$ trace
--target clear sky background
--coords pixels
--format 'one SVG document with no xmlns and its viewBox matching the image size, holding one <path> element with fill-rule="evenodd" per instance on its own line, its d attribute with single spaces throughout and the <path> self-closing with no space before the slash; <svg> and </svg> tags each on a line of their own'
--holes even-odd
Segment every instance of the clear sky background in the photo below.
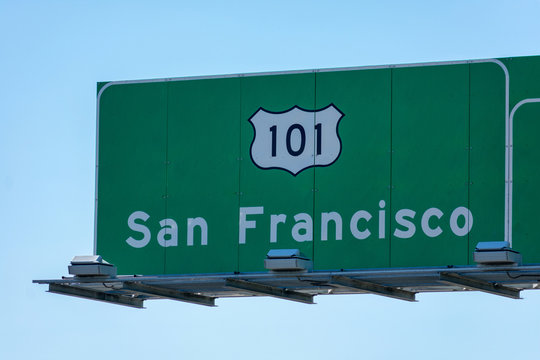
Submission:
<svg viewBox="0 0 540 360">
<path fill-rule="evenodd" d="M 540 291 L 523 291 L 523 300 L 513 300 L 481 293 L 419 294 L 417 304 L 368 295 L 316 296 L 317 305 L 305 305 L 272 298 L 218 299 L 216 309 L 164 300 L 146 302 L 146 311 L 46 293 L 46 286 L 31 284 L 31 279 L 52 279 L 67 275 L 67 265 L 73 256 L 93 253 L 96 82 L 104 81 L 287 70 L 534 55 L 540 55 L 540 1 L 292 1 L 46 1 L 0 0 L 0 272 L 2 279 L 0 302 L 0 359 L 55 359 L 138 358 L 301 359 L 396 359 L 538 358 L 540 338 Z"/>
</svg>

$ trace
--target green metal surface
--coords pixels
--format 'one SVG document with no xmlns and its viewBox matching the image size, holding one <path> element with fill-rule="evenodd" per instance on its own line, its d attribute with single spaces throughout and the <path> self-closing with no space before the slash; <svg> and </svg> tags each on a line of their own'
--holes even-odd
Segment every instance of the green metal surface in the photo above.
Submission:
<svg viewBox="0 0 540 360">
<path fill-rule="evenodd" d="M 317 270 L 389 267 L 390 225 L 388 213 L 390 208 L 390 188 L 391 94 L 391 70 L 364 71 L 325 72 L 317 74 L 316 108 L 320 108 L 332 102 L 345 114 L 339 126 L 339 132 L 343 145 L 342 154 L 336 163 L 328 167 L 315 168 L 315 261 L 314 265 Z M 336 240 L 336 222 L 329 222 L 327 228 L 327 240 L 321 239 L 321 213 L 337 212 L 342 218 L 341 240 Z M 371 234 L 364 239 L 357 239 L 350 230 L 352 216 L 359 211 L 367 211 L 372 217 L 369 221 L 361 220 L 353 225 L 361 231 L 368 230 Z M 379 201 L 384 201 L 385 222 L 383 226 L 384 234 L 379 231 Z"/>
<path fill-rule="evenodd" d="M 540 57 L 536 56 L 529 57 L 518 57 L 502 59 L 501 60 L 505 65 L 507 67 L 510 74 L 510 110 L 520 101 L 527 98 L 536 98 L 540 96 L 540 74 Z"/>
<path fill-rule="evenodd" d="M 514 118 L 514 191 L 513 222 L 514 233 L 513 240 L 515 249 L 522 253 L 524 263 L 536 263 L 540 262 L 538 225 L 538 213 L 537 209 L 540 202 L 540 150 L 538 140 L 540 133 L 540 103 L 530 103 L 522 105 L 515 113 Z"/>
<path fill-rule="evenodd" d="M 278 112 L 285 111 L 296 105 L 308 109 L 314 109 L 315 77 L 313 73 L 305 74 L 247 77 L 242 78 L 240 99 L 241 107 L 240 127 L 241 137 L 240 188 L 240 207 L 263 207 L 264 214 L 247 216 L 248 221 L 256 221 L 256 228 L 246 230 L 245 244 L 239 244 L 239 272 L 264 271 L 264 259 L 269 249 L 298 249 L 311 259 L 313 255 L 313 240 L 298 242 L 293 239 L 291 233 L 296 222 L 294 216 L 300 214 L 307 214 L 313 219 L 313 194 L 314 172 L 313 168 L 305 170 L 296 176 L 280 169 L 261 170 L 252 163 L 250 156 L 250 148 L 254 135 L 254 128 L 247 120 L 261 107 L 269 111 Z M 271 215 L 286 215 L 285 222 L 276 225 L 276 242 L 271 243 Z"/>
<path fill-rule="evenodd" d="M 469 91 L 469 65 L 464 65 L 405 68 L 393 70 L 392 85 L 392 228 L 404 231 L 404 227 L 395 221 L 396 213 L 403 209 L 409 209 L 417 213 L 413 219 L 409 219 L 417 229 L 410 235 L 400 238 L 395 230 L 392 231 L 391 249 L 391 265 L 398 267 L 448 265 L 463 264 L 467 262 L 468 237 L 457 237 L 450 229 L 449 222 L 451 212 L 458 207 L 468 207 L 468 179 L 469 109 L 468 105 Z M 429 237 L 422 231 L 420 220 L 424 212 L 431 208 L 438 208 L 443 214 L 440 219 L 433 217 L 429 225 L 433 228 L 439 227 L 442 232 L 438 237 Z"/>
<path fill-rule="evenodd" d="M 469 207 L 474 216 L 473 230 L 469 235 L 468 260 L 469 264 L 473 264 L 473 251 L 478 242 L 487 241 L 501 241 L 504 237 L 504 217 L 505 155 L 505 78 L 503 70 L 499 65 L 492 63 L 470 64 L 470 158 L 469 169 L 470 173 L 469 196 Z"/>
<path fill-rule="evenodd" d="M 540 191 L 538 186 L 540 178 L 539 171 L 540 149 L 538 145 L 538 137 L 540 133 L 540 103 L 527 103 L 516 109 L 513 121 L 514 176 L 513 191 L 513 241 L 515 249 L 522 252 L 524 263 L 535 263 L 540 262 L 540 246 L 537 239 L 536 226 L 538 216 L 537 207 Z M 520 101 L 533 98 L 540 98 L 540 57 L 517 57 L 502 60 L 509 69 L 511 86 L 510 97 L 510 110 L 514 109 Z"/>
<path fill-rule="evenodd" d="M 178 226 L 178 245 L 166 247 L 165 272 L 169 274 L 211 272 L 226 272 L 236 268 L 238 259 L 237 221 L 238 203 L 238 166 L 240 133 L 238 132 L 240 109 L 237 101 L 240 82 L 238 78 L 227 79 L 171 82 L 168 89 L 167 188 L 167 217 L 176 221 Z M 203 229 L 201 225 L 189 228 L 189 219 L 203 218 L 207 224 L 207 244 L 203 246 Z"/>
<path fill-rule="evenodd" d="M 98 84 L 98 128 L 96 252 L 118 267 L 119 274 L 146 274 L 246 273 L 266 271 L 263 260 L 270 249 L 298 249 L 313 262 L 314 271 L 352 269 L 462 265 L 473 264 L 472 253 L 478 242 L 505 240 L 505 202 L 509 203 L 505 191 L 506 120 L 514 106 L 526 98 L 540 98 L 540 56 L 482 61 L 276 74 L 230 76 L 221 78 L 180 79 Z M 525 263 L 540 262 L 540 247 L 535 235 L 536 205 L 540 200 L 540 151 L 535 143 L 540 130 L 540 103 L 528 103 L 515 110 L 514 129 L 512 232 L 513 248 L 521 252 Z M 506 107 L 507 85 L 509 102 Z"/>
<path fill-rule="evenodd" d="M 106 88 L 101 95 L 99 106 L 99 150 L 97 163 L 99 170 L 98 177 L 97 228 L 97 253 L 104 254 L 125 274 L 164 274 L 165 248 L 161 247 L 154 239 L 160 228 L 159 221 L 166 218 L 166 142 L 167 83 L 149 83 L 147 84 L 112 85 Z M 131 237 L 140 242 L 145 236 L 139 232 L 131 231 L 127 223 L 130 215 L 138 211 L 145 212 L 149 217 L 145 223 L 153 236 L 145 248 L 135 248 L 127 244 L 125 240 Z M 136 223 L 142 224 L 140 220 Z"/>
</svg>

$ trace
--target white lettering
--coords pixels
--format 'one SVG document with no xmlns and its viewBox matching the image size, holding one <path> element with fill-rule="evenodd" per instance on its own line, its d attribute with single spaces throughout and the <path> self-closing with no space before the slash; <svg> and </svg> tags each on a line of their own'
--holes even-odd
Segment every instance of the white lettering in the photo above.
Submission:
<svg viewBox="0 0 540 360">
<path fill-rule="evenodd" d="M 411 238 L 415 234 L 416 228 L 414 224 L 410 221 L 405 219 L 407 217 L 413 219 L 416 213 L 415 211 L 408 209 L 402 209 L 397 212 L 395 218 L 397 223 L 402 226 L 406 228 L 406 230 L 395 229 L 394 236 L 401 238 Z"/>
<path fill-rule="evenodd" d="M 382 200 L 379 202 L 379 206 L 381 210 L 379 210 L 379 239 L 384 239 L 385 237 L 385 227 L 386 229 L 385 220 L 385 210 L 383 210 L 385 206 L 386 205 L 384 200 Z"/>
<path fill-rule="evenodd" d="M 157 238 L 158 244 L 164 247 L 178 246 L 178 227 L 176 222 L 172 219 L 165 219 L 158 222 L 162 228 L 158 233 Z M 165 239 L 166 236 L 169 236 L 169 239 Z"/>
<path fill-rule="evenodd" d="M 342 240 L 342 219 L 340 214 L 336 212 L 322 212 L 321 215 L 321 241 L 328 241 L 328 222 L 333 221 L 335 225 L 335 240 Z"/>
<path fill-rule="evenodd" d="M 415 220 L 416 212 L 410 209 L 401 209 L 395 213 L 395 225 L 387 227 L 386 216 L 386 200 L 380 200 L 378 204 L 378 224 L 369 225 L 372 218 L 371 213 L 365 210 L 358 210 L 352 216 L 349 223 L 350 235 L 346 235 L 362 240 L 367 239 L 372 235 L 371 230 L 378 225 L 378 239 L 386 239 L 386 230 L 391 231 L 395 237 L 405 239 L 414 237 L 416 232 L 416 226 L 420 226 L 423 233 L 430 238 L 436 238 L 443 233 L 444 225 L 448 223 L 453 234 L 460 236 L 465 236 L 470 233 L 473 225 L 473 215 L 467 207 L 458 207 L 452 211 L 448 221 L 441 209 L 435 207 L 429 208 L 422 214 L 419 225 Z M 151 242 L 152 236 L 148 222 L 150 215 L 143 211 L 135 211 L 128 217 L 127 224 L 132 233 L 125 241 L 133 248 L 144 248 Z M 343 240 L 343 221 L 347 221 L 336 211 L 320 212 L 320 241 L 328 241 L 329 237 L 338 241 Z M 239 244 L 246 244 L 247 230 L 257 228 L 257 219 L 262 220 L 254 215 L 264 215 L 264 206 L 239 207 Z M 313 219 L 310 213 L 297 213 L 294 217 L 295 222 L 291 230 L 291 237 L 297 242 L 313 241 Z M 159 245 L 163 247 L 177 247 L 179 243 L 178 225 L 174 219 L 168 218 L 159 221 L 160 228 L 156 238 Z M 194 237 L 200 238 L 200 244 L 204 246 L 208 245 L 208 223 L 203 217 L 187 218 L 187 247 L 196 245 Z M 269 221 L 269 242 L 273 244 L 278 243 L 278 236 L 279 224 L 286 224 L 288 214 L 271 214 Z M 290 226 L 282 225 L 281 231 L 288 230 Z"/>
<path fill-rule="evenodd" d="M 287 216 L 283 214 L 278 214 L 280 215 L 271 215 L 270 220 L 271 225 L 269 226 L 271 227 L 270 232 L 270 243 L 276 243 L 277 241 L 277 225 L 280 223 L 284 223 L 286 222 L 286 218 Z"/>
<path fill-rule="evenodd" d="M 462 207 L 457 207 L 452 213 L 450 219 L 450 226 L 453 233 L 458 236 L 463 236 L 467 235 L 470 231 L 472 227 L 473 223 L 473 218 L 472 214 L 468 208 Z M 464 224 L 461 228 L 458 224 L 458 219 L 460 216 L 464 217 Z"/>
<path fill-rule="evenodd" d="M 423 215 L 421 219 L 421 226 L 424 233 L 429 237 L 435 237 L 439 236 L 442 232 L 442 229 L 438 226 L 432 229 L 429 225 L 429 219 L 432 217 L 436 217 L 439 219 L 443 216 L 443 212 L 440 210 L 436 208 L 431 208 L 427 210 L 426 210 Z"/>
<path fill-rule="evenodd" d="M 359 231 L 358 228 L 358 221 L 361 219 L 365 219 L 367 223 L 372 217 L 371 214 L 364 210 L 360 210 L 355 213 L 352 217 L 350 223 L 350 230 L 353 236 L 358 239 L 365 239 L 370 236 L 371 232 L 367 229 L 363 231 Z"/>
<path fill-rule="evenodd" d="M 194 242 L 193 237 L 194 229 L 197 225 L 200 229 L 201 237 L 201 245 L 207 245 L 208 233 L 208 227 L 207 223 L 205 219 L 201 217 L 195 218 L 188 218 L 187 223 L 187 246 L 193 246 Z"/>
<path fill-rule="evenodd" d="M 260 206 L 261 207 L 240 207 L 239 231 L 239 244 L 246 244 L 246 229 L 252 229 L 256 227 L 256 220 L 247 220 L 247 215 L 260 215 L 264 213 L 264 207 Z"/>
<path fill-rule="evenodd" d="M 310 215 L 306 213 L 300 213 L 296 215 L 295 214 L 294 219 L 297 223 L 293 226 L 291 234 L 294 240 L 298 242 L 312 241 L 313 237 L 313 224 L 312 219 Z M 303 230 L 303 234 L 301 234 L 301 230 Z"/>
<path fill-rule="evenodd" d="M 150 242 L 151 238 L 151 234 L 149 228 L 144 225 L 135 223 L 136 220 L 141 220 L 144 222 L 148 220 L 149 216 L 148 214 L 142 211 L 135 211 L 129 216 L 128 221 L 128 227 L 132 230 L 143 234 L 143 239 L 138 240 L 130 236 L 126 241 L 129 245 L 135 248 L 141 248 L 146 246 Z"/>
</svg>

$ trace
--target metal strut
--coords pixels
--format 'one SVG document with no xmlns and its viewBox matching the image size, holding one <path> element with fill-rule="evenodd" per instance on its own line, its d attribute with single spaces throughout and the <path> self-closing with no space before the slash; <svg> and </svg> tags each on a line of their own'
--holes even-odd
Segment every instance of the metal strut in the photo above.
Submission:
<svg viewBox="0 0 540 360">
<path fill-rule="evenodd" d="M 122 295 L 113 294 L 87 289 L 77 287 L 51 283 L 48 292 L 78 297 L 88 299 L 100 301 L 137 308 L 143 308 L 143 299 Z"/>
<path fill-rule="evenodd" d="M 300 302 L 308 304 L 314 304 L 313 299 L 313 295 L 290 290 L 284 288 L 272 286 L 244 280 L 239 279 L 227 278 L 225 286 L 245 290 L 257 294 L 267 295 L 278 298 Z"/>
<path fill-rule="evenodd" d="M 496 295 L 507 297 L 515 299 L 520 299 L 520 290 L 501 285 L 499 284 L 464 276 L 460 274 L 452 273 L 440 272 L 440 281 L 446 283 L 453 285 L 458 285 L 467 288 L 471 290 L 475 290 L 484 292 Z"/>
<path fill-rule="evenodd" d="M 387 286 L 367 281 L 349 277 L 338 275 L 331 277 L 331 282 L 339 285 L 351 288 L 359 289 L 371 293 L 401 300 L 409 301 L 413 302 L 416 301 L 414 292 L 404 290 L 394 287 Z"/>
<path fill-rule="evenodd" d="M 157 296 L 164 298 L 186 302 L 201 305 L 215 307 L 215 298 L 196 294 L 192 293 L 179 291 L 175 290 L 141 283 L 137 282 L 123 282 L 123 289 L 140 293 L 145 294 Z"/>
</svg>

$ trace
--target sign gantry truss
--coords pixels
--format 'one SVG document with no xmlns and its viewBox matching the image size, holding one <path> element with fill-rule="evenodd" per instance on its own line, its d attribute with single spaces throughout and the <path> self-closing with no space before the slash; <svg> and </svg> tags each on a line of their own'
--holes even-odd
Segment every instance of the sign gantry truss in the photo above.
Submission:
<svg viewBox="0 0 540 360">
<path fill-rule="evenodd" d="M 415 294 L 424 292 L 479 291 L 511 298 L 519 299 L 521 290 L 540 288 L 540 265 L 525 265 L 523 266 L 466 266 L 460 267 L 391 269 L 327 272 L 279 272 L 240 274 L 180 275 L 96 277 L 67 277 L 55 280 L 35 280 L 34 283 L 49 284 L 49 292 L 101 301 L 143 309 L 144 300 L 167 299 L 214 307 L 216 298 L 260 296 L 269 296 L 313 305 L 313 296 L 335 294 L 374 294 L 409 301 L 415 301 Z"/>
</svg>

